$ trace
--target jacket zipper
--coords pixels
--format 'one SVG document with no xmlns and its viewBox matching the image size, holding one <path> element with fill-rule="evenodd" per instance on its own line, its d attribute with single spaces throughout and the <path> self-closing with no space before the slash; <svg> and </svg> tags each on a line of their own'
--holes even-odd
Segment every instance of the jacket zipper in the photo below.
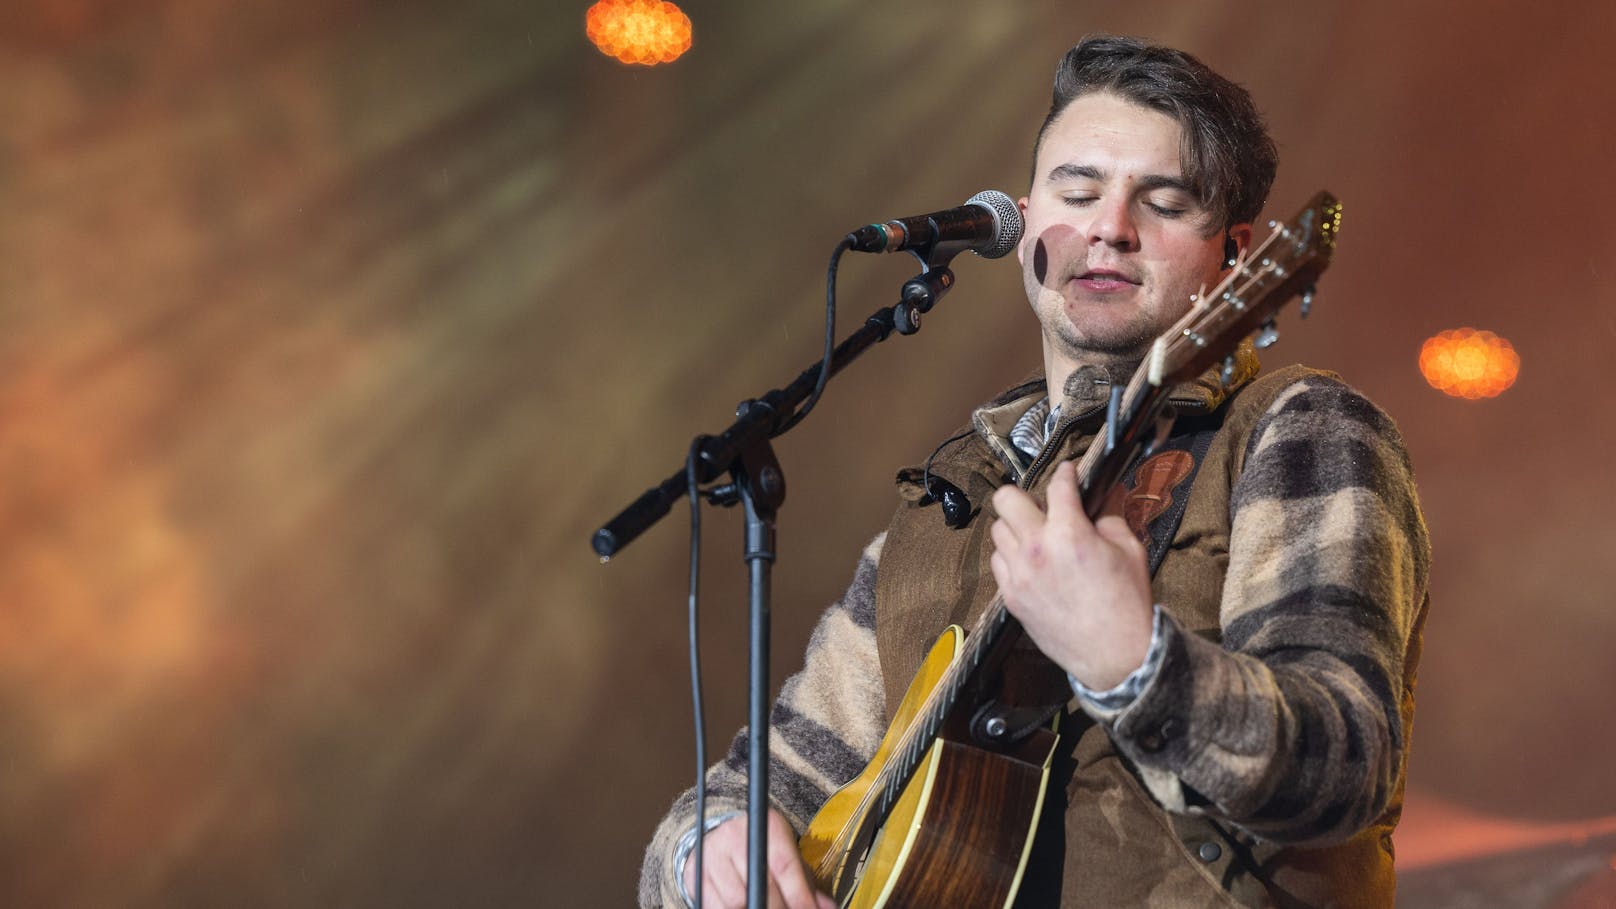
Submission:
<svg viewBox="0 0 1616 909">
<path fill-rule="evenodd" d="M 1030 489 L 1040 472 L 1051 460 L 1070 430 L 1077 422 L 1104 410 L 1107 405 L 1100 405 L 1091 409 L 1059 422 L 1036 457 L 1023 474 L 1017 485 L 1024 490 Z M 1101 438 L 1097 434 L 1096 443 Z"/>
</svg>

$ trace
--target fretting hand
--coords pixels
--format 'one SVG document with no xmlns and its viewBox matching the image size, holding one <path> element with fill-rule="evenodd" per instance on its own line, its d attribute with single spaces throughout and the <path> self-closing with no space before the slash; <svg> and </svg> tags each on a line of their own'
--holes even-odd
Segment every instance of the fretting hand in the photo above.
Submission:
<svg viewBox="0 0 1616 909">
<path fill-rule="evenodd" d="M 1048 488 L 1046 512 L 1022 489 L 1007 484 L 996 491 L 992 502 L 1000 517 L 990 529 L 995 548 L 990 564 L 1009 612 L 1016 617 L 1043 653 L 1089 688 L 1100 692 L 1116 686 L 1144 661 L 1152 632 L 1152 598 L 1145 549 L 1119 517 L 1108 516 L 1092 523 L 1082 508 L 1073 464 L 1065 461 L 1056 467 Z"/>
</svg>

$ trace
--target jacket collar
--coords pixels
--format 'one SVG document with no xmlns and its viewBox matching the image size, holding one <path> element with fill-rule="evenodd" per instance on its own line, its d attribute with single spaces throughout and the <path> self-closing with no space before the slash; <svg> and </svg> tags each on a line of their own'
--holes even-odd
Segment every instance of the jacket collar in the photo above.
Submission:
<svg viewBox="0 0 1616 909">
<path fill-rule="evenodd" d="M 973 428 L 1006 466 L 1019 475 L 1019 459 L 1010 440 L 1011 430 L 1024 413 L 1048 395 L 1046 380 L 1040 371 L 974 411 L 972 418 Z M 1251 342 L 1246 340 L 1234 352 L 1234 369 L 1228 383 L 1223 382 L 1221 363 L 1193 379 L 1177 385 L 1170 391 L 1168 399 L 1180 416 L 1208 414 L 1214 411 L 1257 374 L 1260 364 Z M 1128 382 L 1132 374 L 1112 375 L 1099 366 L 1083 366 L 1071 374 L 1061 397 L 1059 427 L 1078 423 L 1079 428 L 1092 431 L 1103 423 L 1113 382 Z"/>
</svg>

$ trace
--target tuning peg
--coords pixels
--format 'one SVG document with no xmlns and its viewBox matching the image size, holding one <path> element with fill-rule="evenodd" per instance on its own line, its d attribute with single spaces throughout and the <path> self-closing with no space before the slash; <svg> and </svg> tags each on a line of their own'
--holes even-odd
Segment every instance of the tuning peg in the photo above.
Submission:
<svg viewBox="0 0 1616 909">
<path fill-rule="evenodd" d="M 1310 285 L 1301 292 L 1299 310 L 1301 318 L 1306 318 L 1309 314 L 1311 305 L 1313 301 L 1316 288 Z"/>
<path fill-rule="evenodd" d="M 1267 349 L 1279 340 L 1279 332 L 1273 319 L 1263 322 L 1261 329 L 1254 340 L 1254 345 L 1260 349 Z"/>
<path fill-rule="evenodd" d="M 1236 365 L 1236 357 L 1232 354 L 1224 359 L 1222 366 L 1220 375 L 1221 381 L 1224 386 L 1228 386 L 1232 381 Z"/>
</svg>

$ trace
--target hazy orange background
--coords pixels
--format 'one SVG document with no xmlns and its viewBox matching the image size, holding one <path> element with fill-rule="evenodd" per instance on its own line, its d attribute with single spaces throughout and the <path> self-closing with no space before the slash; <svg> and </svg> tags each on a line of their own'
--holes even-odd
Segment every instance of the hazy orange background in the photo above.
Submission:
<svg viewBox="0 0 1616 909">
<path fill-rule="evenodd" d="M 787 381 L 818 354 L 825 259 L 841 233 L 864 222 L 948 207 L 989 186 L 1020 194 L 1055 58 L 1087 31 L 1142 33 L 1189 49 L 1251 88 L 1269 116 L 1285 160 L 1269 213 L 1282 216 L 1324 186 L 1346 204 L 1343 246 L 1306 324 L 1289 319 L 1274 358 L 1335 368 L 1398 417 L 1414 455 L 1437 552 L 1404 851 L 1407 867 L 1447 860 L 1488 830 L 1464 812 L 1538 823 L 1614 815 L 1616 551 L 1616 421 L 1607 351 L 1616 343 L 1616 229 L 1610 143 L 1616 136 L 1616 6 L 1583 2 L 1526 18 L 1519 4 L 1053 3 L 687 2 L 695 47 L 671 66 L 632 69 L 598 54 L 583 37 L 583 1 L 17 0 L 0 12 L 0 800 L 0 903 L 10 906 L 345 905 L 626 905 L 652 824 L 693 772 L 684 644 L 685 516 L 680 511 L 603 568 L 587 549 L 593 527 L 678 467 L 689 436 L 723 428 L 736 401 Z M 959 260 L 959 285 L 914 338 L 889 340 L 832 385 L 818 412 L 778 446 L 789 480 L 775 590 L 776 676 L 794 667 L 808 628 L 892 508 L 888 480 L 961 421 L 966 408 L 1035 366 L 1037 343 L 1013 261 Z M 705 618 L 712 748 L 721 750 L 744 713 L 744 600 L 736 515 L 709 515 Z M 1423 384 L 1415 360 L 1426 336 L 1468 324 L 1509 337 L 1523 358 L 1519 383 L 1493 402 L 1451 400 Z M 897 258 L 843 260 L 842 333 L 892 299 L 914 263 Z"/>
</svg>

